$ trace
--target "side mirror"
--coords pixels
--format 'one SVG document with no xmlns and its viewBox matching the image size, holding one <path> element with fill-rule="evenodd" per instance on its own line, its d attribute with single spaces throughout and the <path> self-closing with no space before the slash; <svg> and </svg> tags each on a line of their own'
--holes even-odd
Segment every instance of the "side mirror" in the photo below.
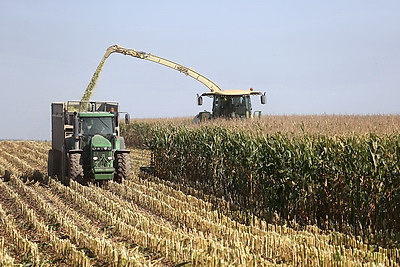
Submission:
<svg viewBox="0 0 400 267">
<path fill-rule="evenodd" d="M 264 92 L 261 96 L 261 104 L 266 104 L 266 93 Z"/>
<path fill-rule="evenodd" d="M 203 100 L 201 95 L 200 97 L 197 93 L 197 102 L 200 107 L 203 103 Z"/>
<path fill-rule="evenodd" d="M 126 113 L 125 116 L 125 124 L 130 124 L 130 117 L 129 113 Z"/>
</svg>

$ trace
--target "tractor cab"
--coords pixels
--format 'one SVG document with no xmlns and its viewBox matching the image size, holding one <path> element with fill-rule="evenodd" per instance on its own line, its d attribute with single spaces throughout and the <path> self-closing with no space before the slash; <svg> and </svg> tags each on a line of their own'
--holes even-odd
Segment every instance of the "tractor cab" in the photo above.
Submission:
<svg viewBox="0 0 400 267">
<path fill-rule="evenodd" d="M 97 114 L 83 113 L 79 115 L 79 131 L 80 135 L 92 136 L 97 134 L 104 136 L 112 135 L 115 133 L 114 120 L 113 120 L 115 116 L 113 114 L 101 113 Z"/>
</svg>

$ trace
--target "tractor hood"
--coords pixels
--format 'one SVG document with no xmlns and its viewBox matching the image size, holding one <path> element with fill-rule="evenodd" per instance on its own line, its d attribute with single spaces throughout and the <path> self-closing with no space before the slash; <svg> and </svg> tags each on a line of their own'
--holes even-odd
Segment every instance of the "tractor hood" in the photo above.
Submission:
<svg viewBox="0 0 400 267">
<path fill-rule="evenodd" d="M 91 145 L 94 151 L 95 150 L 112 150 L 112 145 L 110 141 L 104 137 L 100 135 L 94 135 L 91 140 Z"/>
<path fill-rule="evenodd" d="M 111 142 L 104 137 L 100 135 L 94 135 L 91 140 L 91 149 L 92 171 L 93 175 L 96 180 L 100 179 L 113 179 L 115 170 L 113 166 L 113 155 L 112 146 Z"/>
</svg>

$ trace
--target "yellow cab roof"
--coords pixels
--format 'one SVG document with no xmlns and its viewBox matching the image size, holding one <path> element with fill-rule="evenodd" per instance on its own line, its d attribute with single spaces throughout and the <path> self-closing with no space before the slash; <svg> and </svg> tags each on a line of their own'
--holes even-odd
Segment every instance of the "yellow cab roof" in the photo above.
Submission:
<svg viewBox="0 0 400 267">
<path fill-rule="evenodd" d="M 249 90 L 239 90 L 231 89 L 229 90 L 222 90 L 218 91 L 208 92 L 202 94 L 203 96 L 220 95 L 232 96 L 249 95 L 260 95 L 263 93 L 259 91 Z"/>
</svg>

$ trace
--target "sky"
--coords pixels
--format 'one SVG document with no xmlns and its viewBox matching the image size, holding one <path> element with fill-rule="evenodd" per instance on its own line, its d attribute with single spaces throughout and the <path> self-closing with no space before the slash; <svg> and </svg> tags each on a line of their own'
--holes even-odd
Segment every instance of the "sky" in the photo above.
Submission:
<svg viewBox="0 0 400 267">
<path fill-rule="evenodd" d="M 319 114 L 400 114 L 400 0 L 377 0 L 297 1 L 255 1 L 217 0 L 189 1 L 123 1 L 1 0 L 0 5 L 0 90 L 1 94 L 0 139 L 22 139 L 49 140 L 51 135 L 50 116 L 50 102 L 64 102 L 81 98 L 96 68 L 108 47 L 115 44 L 153 54 L 192 68 L 209 78 L 223 89 L 254 89 L 267 93 L 267 105 L 261 105 L 259 97 L 253 97 L 253 110 L 261 110 L 265 115 Z M 201 83 L 176 71 L 152 62 L 113 53 L 106 62 L 91 100 L 111 100 L 119 102 L 122 110 L 130 113 L 131 118 L 162 118 L 194 116 L 200 111 L 211 109 L 211 99 L 204 99 L 204 106 L 197 106 L 196 95 L 209 90 Z"/>
</svg>

